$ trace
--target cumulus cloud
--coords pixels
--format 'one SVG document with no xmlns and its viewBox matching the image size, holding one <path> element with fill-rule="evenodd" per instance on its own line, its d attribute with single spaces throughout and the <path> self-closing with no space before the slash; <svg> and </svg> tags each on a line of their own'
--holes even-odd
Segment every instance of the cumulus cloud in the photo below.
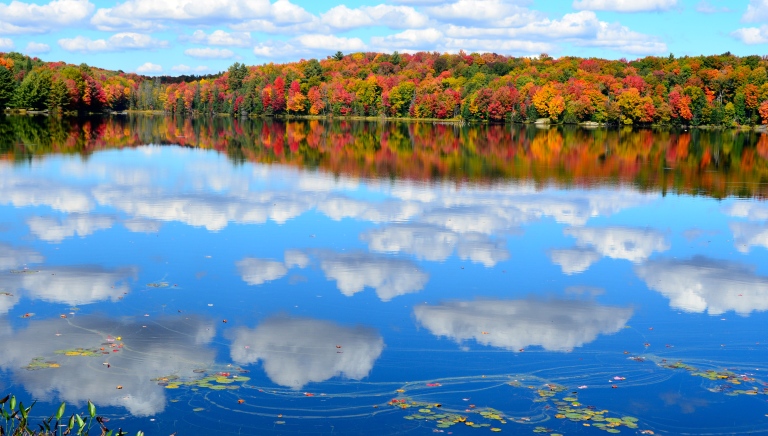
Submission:
<svg viewBox="0 0 768 436">
<path fill-rule="evenodd" d="M 0 287 L 22 293 L 29 298 L 50 302 L 61 303 L 72 305 L 85 304 L 106 300 L 116 301 L 123 295 L 130 291 L 129 280 L 135 278 L 138 270 L 133 267 L 110 269 L 99 266 L 57 266 L 47 267 L 31 268 L 40 272 L 19 273 L 0 273 Z"/>
<path fill-rule="evenodd" d="M 162 72 L 162 66 L 149 62 L 147 62 L 143 64 L 136 68 L 136 72 L 139 73 L 150 73 L 148 74 Z"/>
<path fill-rule="evenodd" d="M 10 373 L 14 383 L 20 385 L 34 397 L 62 401 L 82 407 L 88 399 L 102 406 L 122 407 L 135 416 L 150 416 L 162 412 L 166 406 L 166 390 L 150 379 L 172 375 L 194 377 L 193 369 L 213 367 L 216 352 L 206 345 L 215 335 L 215 324 L 192 316 L 184 319 L 160 319 L 146 325 L 122 322 L 114 318 L 86 317 L 65 320 L 55 319 L 39 320 L 22 330 L 0 332 L 4 351 L 0 355 L 0 368 Z M 125 347 L 103 358 L 68 356 L 54 353 L 58 350 L 80 347 L 88 349 L 102 346 L 108 335 L 121 336 Z M 58 363 L 59 367 L 30 371 L 23 369 L 36 357 Z M 109 362 L 112 368 L 108 369 L 102 362 Z M 121 391 L 114 388 L 118 385 L 122 386 Z"/>
<path fill-rule="evenodd" d="M 78 36 L 74 38 L 64 38 L 58 40 L 59 46 L 66 51 L 87 53 L 92 52 L 106 52 L 130 50 L 144 50 L 168 47 L 168 42 L 155 39 L 148 35 L 136 33 L 125 32 L 115 34 L 107 39 L 99 39 L 93 40 L 83 36 Z"/>
<path fill-rule="evenodd" d="M 11 50 L 15 47 L 13 41 L 9 38 L 0 38 L 0 50 Z"/>
<path fill-rule="evenodd" d="M 337 5 L 321 15 L 321 21 L 331 27 L 337 29 L 346 30 L 374 25 L 379 26 L 386 26 L 392 28 L 416 28 L 423 27 L 429 23 L 429 18 L 424 14 L 411 7 L 380 4 L 375 6 L 363 6 L 359 8 L 349 8 L 345 5 Z"/>
<path fill-rule="evenodd" d="M 593 10 L 602 11 L 625 12 L 652 12 L 669 10 L 677 6 L 677 0 L 574 0 L 573 4 L 573 8 L 579 10 Z"/>
<path fill-rule="evenodd" d="M 618 259 L 624 259 L 635 263 L 640 262 L 650 257 L 653 252 L 662 252 L 668 250 L 669 246 L 664 235 L 660 232 L 652 229 L 641 229 L 625 227 L 603 227 L 599 228 L 569 228 L 564 230 L 564 234 L 576 238 L 578 246 L 590 246 L 603 256 Z"/>
<path fill-rule="evenodd" d="M 62 218 L 33 216 L 26 220 L 31 233 L 41 240 L 49 242 L 58 243 L 67 238 L 77 235 L 83 237 L 91 234 L 99 230 L 108 229 L 112 227 L 116 220 L 112 216 L 81 214 L 72 214 Z"/>
<path fill-rule="evenodd" d="M 184 54 L 188 56 L 196 58 L 211 59 L 226 59 L 234 57 L 234 52 L 228 49 L 208 48 L 192 48 L 190 49 L 184 50 Z"/>
<path fill-rule="evenodd" d="M 738 222 L 729 224 L 734 237 L 734 244 L 737 250 L 743 253 L 749 253 L 751 246 L 760 246 L 768 248 L 768 225 L 763 225 L 752 223 L 747 223 Z"/>
<path fill-rule="evenodd" d="M 687 260 L 665 259 L 649 261 L 634 268 L 638 277 L 645 281 L 648 287 L 659 292 L 670 300 L 671 307 L 689 312 L 701 313 L 706 312 L 712 315 L 719 315 L 732 310 L 745 317 L 754 311 L 768 311 L 768 277 L 755 275 L 754 268 L 738 263 L 698 256 Z"/>
<path fill-rule="evenodd" d="M 565 300 L 489 300 L 447 302 L 436 306 L 419 305 L 414 308 L 414 314 L 419 323 L 436 336 L 447 337 L 459 343 L 472 339 L 481 344 L 515 351 L 532 346 L 539 346 L 549 351 L 568 351 L 593 341 L 601 334 L 615 333 L 624 327 L 634 311 L 630 308 L 603 306 L 591 301 Z"/>
<path fill-rule="evenodd" d="M 18 208 L 32 206 L 47 206 L 55 210 L 71 213 L 78 212 L 82 213 L 90 211 L 93 207 L 94 203 L 90 196 L 80 189 L 63 185 L 59 182 L 43 178 L 19 177 L 14 174 L 9 169 L 0 167 L 0 200 L 0 204 L 10 204 Z"/>
<path fill-rule="evenodd" d="M 334 35 L 312 34 L 305 34 L 293 38 L 286 42 L 282 41 L 268 41 L 256 45 L 253 50 L 254 55 L 270 58 L 294 58 L 321 52 L 329 55 L 337 51 L 348 52 L 362 51 L 366 49 L 366 45 L 360 38 L 354 37 L 339 37 Z"/>
<path fill-rule="evenodd" d="M 321 252 L 317 254 L 320 259 L 320 266 L 326 277 L 330 280 L 336 280 L 338 289 L 345 295 L 350 296 L 362 291 L 367 287 L 373 288 L 380 299 L 386 302 L 397 296 L 420 291 L 428 281 L 429 276 L 410 261 L 366 253 L 345 253 Z"/>
<path fill-rule="evenodd" d="M 759 221 L 768 220 L 768 206 L 755 202 L 739 201 L 723 208 L 724 213 L 733 217 L 745 218 L 751 221 Z"/>
<path fill-rule="evenodd" d="M 81 22 L 92 14 L 95 6 L 88 0 L 54 0 L 43 4 L 27 3 L 20 1 L 13 1 L 7 4 L 0 3 L 0 33 L 11 34 L 43 33 Z"/>
<path fill-rule="evenodd" d="M 50 46 L 44 43 L 30 42 L 26 45 L 25 50 L 24 48 L 25 53 L 36 54 L 42 54 L 50 52 Z"/>
<path fill-rule="evenodd" d="M 745 12 L 742 17 L 742 21 L 747 22 L 761 22 L 768 21 L 768 0 L 750 0 L 749 4 Z"/>
<path fill-rule="evenodd" d="M 740 28 L 732 32 L 730 35 L 748 45 L 763 44 L 768 43 L 768 25 L 764 25 L 759 27 Z"/>
<path fill-rule="evenodd" d="M 167 192 L 157 189 L 139 186 L 101 186 L 94 189 L 94 196 L 100 204 L 112 206 L 129 214 L 136 218 L 141 218 L 164 222 L 175 221 L 215 231 L 225 228 L 230 222 L 258 224 L 271 220 L 278 223 L 283 223 L 292 218 L 300 215 L 313 207 L 317 198 L 309 194 L 288 192 L 271 192 L 263 191 L 240 195 L 222 193 L 214 194 L 199 192 L 192 193 L 176 192 Z"/>
<path fill-rule="evenodd" d="M 150 0 L 129 0 L 113 7 L 99 9 L 91 19 L 91 23 L 101 30 L 132 29 L 162 28 L 174 24 L 193 24 L 206 25 L 225 24 L 230 25 L 242 23 L 245 21 L 261 19 L 279 24 L 298 24 L 313 20 L 313 16 L 301 7 L 292 3 L 288 0 L 278 0 L 273 3 L 268 0 L 224 0 L 216 2 L 202 2 L 191 0 L 173 0 L 161 2 Z"/>
<path fill-rule="evenodd" d="M 245 258 L 235 263 L 240 275 L 243 280 L 250 285 L 259 285 L 268 281 L 276 280 L 285 276 L 288 270 L 285 265 L 281 262 L 271 260 L 252 258 Z"/>
<path fill-rule="evenodd" d="M 198 44 L 209 45 L 245 47 L 250 47 L 253 43 L 250 33 L 246 32 L 237 32 L 229 33 L 222 30 L 216 30 L 209 34 L 207 34 L 201 30 L 197 30 L 190 36 L 185 36 L 179 39 L 183 41 L 187 41 Z"/>
<path fill-rule="evenodd" d="M 549 251 L 548 255 L 553 263 L 561 266 L 563 273 L 569 275 L 586 271 L 590 266 L 601 258 L 600 254 L 589 248 L 574 248 L 572 249 L 556 249 Z"/>
<path fill-rule="evenodd" d="M 320 382 L 336 377 L 341 377 L 354 380 L 361 380 L 369 374 L 384 347 L 384 339 L 374 330 L 363 326 L 348 327 L 331 322 L 308 318 L 274 317 L 266 320 L 254 329 L 242 328 L 235 329 L 230 352 L 231 358 L 240 365 L 255 363 L 261 361 L 267 376 L 276 384 L 298 390 L 310 382 Z"/>
<path fill-rule="evenodd" d="M 432 225 L 413 223 L 415 224 L 398 224 L 371 230 L 363 233 L 360 239 L 368 244 L 370 250 L 377 252 L 390 253 L 404 253 L 413 254 L 418 258 L 433 261 L 441 261 L 447 259 L 456 249 L 460 258 L 483 264 L 489 268 L 510 257 L 504 241 L 491 239 L 488 235 L 480 233 L 459 233 Z"/>
</svg>

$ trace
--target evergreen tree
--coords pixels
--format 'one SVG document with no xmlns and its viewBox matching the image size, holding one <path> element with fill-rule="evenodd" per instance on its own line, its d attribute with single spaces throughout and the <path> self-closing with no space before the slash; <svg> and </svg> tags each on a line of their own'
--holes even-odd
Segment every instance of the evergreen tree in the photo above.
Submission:
<svg viewBox="0 0 768 436">
<path fill-rule="evenodd" d="M 13 74 L 8 69 L 3 66 L 0 66 L 0 114 L 12 100 L 15 92 L 16 84 L 13 78 Z"/>
</svg>

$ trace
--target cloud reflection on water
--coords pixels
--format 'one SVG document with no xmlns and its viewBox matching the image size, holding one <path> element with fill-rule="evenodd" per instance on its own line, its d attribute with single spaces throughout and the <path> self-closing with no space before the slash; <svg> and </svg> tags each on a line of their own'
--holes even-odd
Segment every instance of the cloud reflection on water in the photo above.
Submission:
<svg viewBox="0 0 768 436">
<path fill-rule="evenodd" d="M 604 306 L 592 301 L 566 300 L 540 300 L 534 299 L 514 300 L 479 299 L 472 301 L 455 301 L 432 305 L 423 304 L 414 307 L 414 314 L 419 323 L 436 336 L 449 338 L 459 343 L 472 339 L 481 344 L 515 351 L 532 346 L 540 346 L 547 351 L 569 351 L 593 341 L 601 334 L 615 333 L 622 329 L 633 314 L 633 308 Z"/>
<path fill-rule="evenodd" d="M 313 319 L 278 316 L 268 319 L 253 329 L 242 327 L 234 330 L 230 353 L 234 362 L 242 365 L 255 363 L 261 361 L 266 375 L 276 384 L 298 390 L 310 382 L 320 382 L 336 377 L 360 380 L 368 376 L 384 347 L 384 341 L 376 330 L 362 326 L 348 327 L 333 322 Z"/>
<path fill-rule="evenodd" d="M 659 259 L 649 261 L 634 268 L 638 277 L 645 281 L 649 288 L 659 292 L 670 300 L 670 306 L 687 312 L 701 313 L 706 312 L 711 315 L 719 315 L 732 310 L 745 317 L 754 311 L 768 311 L 768 277 L 755 275 L 755 268 L 740 263 L 701 256 L 697 256 L 689 259 Z"/>
<path fill-rule="evenodd" d="M 130 320 L 123 321 L 95 316 L 64 319 L 31 320 L 28 327 L 14 331 L 9 328 L 0 328 L 0 369 L 11 372 L 14 381 L 21 385 L 35 397 L 50 400 L 57 399 L 82 406 L 88 399 L 100 406 L 124 407 L 133 416 L 151 416 L 161 412 L 167 407 L 165 389 L 150 379 L 175 374 L 192 376 L 193 369 L 213 366 L 216 352 L 207 345 L 216 333 L 214 323 L 195 317 L 180 319 L 159 319 L 145 326 Z M 121 336 L 125 347 L 101 357 L 66 356 L 54 351 L 78 348 L 100 348 L 108 336 Z M 37 356 L 61 366 L 31 371 L 24 368 Z M 107 361 L 111 366 L 102 365 Z M 121 391 L 115 388 L 122 385 Z"/>
</svg>

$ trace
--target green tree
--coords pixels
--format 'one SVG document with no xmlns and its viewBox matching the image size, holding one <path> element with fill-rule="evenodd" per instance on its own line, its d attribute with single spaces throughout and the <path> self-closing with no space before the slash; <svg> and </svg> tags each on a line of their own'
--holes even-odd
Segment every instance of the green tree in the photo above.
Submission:
<svg viewBox="0 0 768 436">
<path fill-rule="evenodd" d="M 13 78 L 13 74 L 8 69 L 3 66 L 0 66 L 0 113 L 12 100 L 15 92 L 16 84 Z"/>
<path fill-rule="evenodd" d="M 48 101 L 51 88 L 51 74 L 50 70 L 44 70 L 40 71 L 34 70 L 27 74 L 21 84 L 16 91 L 15 104 L 17 107 L 34 109 L 42 109 L 48 107 Z"/>
</svg>

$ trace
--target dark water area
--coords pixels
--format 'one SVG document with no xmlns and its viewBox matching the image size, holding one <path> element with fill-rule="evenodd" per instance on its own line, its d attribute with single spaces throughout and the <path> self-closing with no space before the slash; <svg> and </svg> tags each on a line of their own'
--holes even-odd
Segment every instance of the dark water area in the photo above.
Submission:
<svg viewBox="0 0 768 436">
<path fill-rule="evenodd" d="M 91 119 L 0 117 L 0 394 L 13 393 L 27 405 L 36 399 L 35 419 L 52 414 L 64 400 L 69 412 L 84 411 L 90 399 L 112 427 L 154 434 L 542 434 L 755 434 L 768 432 L 768 203 L 768 135 L 752 132 L 623 130 L 349 122 L 171 118 L 135 116 Z"/>
</svg>

